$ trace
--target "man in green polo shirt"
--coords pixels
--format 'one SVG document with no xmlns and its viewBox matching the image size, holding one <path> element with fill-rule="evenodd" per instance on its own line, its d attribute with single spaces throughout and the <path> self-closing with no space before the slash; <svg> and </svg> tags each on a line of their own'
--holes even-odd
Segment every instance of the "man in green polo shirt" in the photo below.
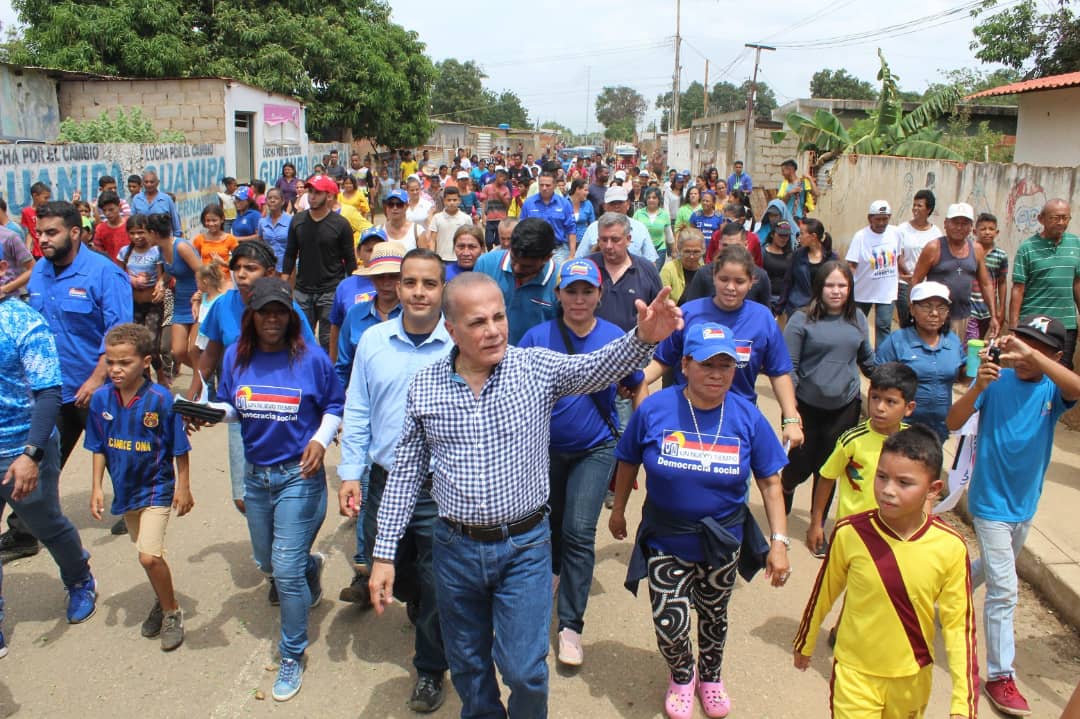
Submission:
<svg viewBox="0 0 1080 719">
<path fill-rule="evenodd" d="M 1080 302 L 1080 238 L 1065 231 L 1071 219 L 1070 207 L 1064 199 L 1052 199 L 1045 204 L 1038 216 L 1042 231 L 1021 243 L 1014 264 L 1008 326 L 1015 328 L 1019 317 L 1037 314 L 1045 314 L 1060 320 L 1067 330 L 1066 340 L 1061 363 L 1072 370 L 1077 338 L 1077 306 Z"/>
</svg>

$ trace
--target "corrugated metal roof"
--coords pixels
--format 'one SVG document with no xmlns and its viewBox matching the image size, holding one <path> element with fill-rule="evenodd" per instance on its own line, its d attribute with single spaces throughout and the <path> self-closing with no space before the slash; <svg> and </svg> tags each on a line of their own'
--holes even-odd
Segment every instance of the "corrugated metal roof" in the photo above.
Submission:
<svg viewBox="0 0 1080 719">
<path fill-rule="evenodd" d="M 1080 86 L 1080 72 L 1068 73 L 1019 82 L 993 88 L 970 95 L 966 99 L 1007 95 Z"/>
</svg>

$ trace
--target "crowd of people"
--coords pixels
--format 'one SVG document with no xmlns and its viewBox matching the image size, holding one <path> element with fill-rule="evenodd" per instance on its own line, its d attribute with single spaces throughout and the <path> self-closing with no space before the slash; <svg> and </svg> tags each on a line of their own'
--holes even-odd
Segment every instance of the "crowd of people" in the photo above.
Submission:
<svg viewBox="0 0 1080 719">
<path fill-rule="evenodd" d="M 107 176 L 93 202 L 56 200 L 41 182 L 16 223 L 0 198 L 0 505 L 10 509 L 0 548 L 4 561 L 49 549 L 68 594 L 67 621 L 84 623 L 96 610 L 97 590 L 87 551 L 61 508 L 58 477 L 79 442 L 94 456 L 90 513 L 101 520 L 110 475 L 115 534 L 129 533 L 154 598 L 141 632 L 170 652 L 183 644 L 183 614 L 165 557 L 166 527 L 196 504 L 188 464 L 200 427 L 226 423 L 232 500 L 247 522 L 255 565 L 268 577 L 268 603 L 280 608 L 280 662 L 272 698 L 286 702 L 302 687 L 309 610 L 322 599 L 325 556 L 312 550 L 330 501 L 326 447 L 340 440 L 338 510 L 356 521 L 352 582 L 338 596 L 380 614 L 395 597 L 415 624 L 413 711 L 432 712 L 443 703 L 448 670 L 467 717 L 545 717 L 548 699 L 547 655 L 554 603 L 559 664 L 580 667 L 598 527 L 606 504 L 612 537 L 628 538 L 627 509 L 643 475 L 644 501 L 627 571 L 628 590 L 647 580 L 658 649 L 670 673 L 663 707 L 671 719 L 726 716 L 733 706 L 722 678 L 730 596 L 739 575 L 783 587 L 790 575 L 788 524 L 799 486 L 812 477 L 806 546 L 823 563 L 793 645 L 795 667 L 807 668 L 824 618 L 846 590 L 844 609 L 828 637 L 835 659 L 830 703 L 835 716 L 922 716 L 929 697 L 937 609 L 953 682 L 951 716 L 975 718 L 979 687 L 972 588 L 985 583 L 986 697 L 1001 713 L 1023 717 L 1030 709 L 1015 682 L 1016 561 L 1036 510 L 1058 418 L 1080 398 L 1080 378 L 1071 369 L 1076 343 L 1080 247 L 1065 200 L 1050 200 L 1038 215 L 1042 228 L 1011 258 L 997 245 L 998 219 L 959 201 L 948 205 L 939 231 L 933 191 L 916 192 L 909 220 L 896 224 L 889 201 L 874 201 L 841 260 L 816 208 L 818 185 L 786 160 L 779 187 L 762 188 L 737 161 L 729 177 L 664 168 L 661 158 L 612 166 L 600 155 L 559 160 L 508 149 L 481 158 L 461 148 L 444 164 L 403 150 L 395 163 L 352 154 L 346 168 L 335 150 L 305 179 L 288 163 L 274 182 L 227 179 L 195 228 L 186 228 L 153 170 L 127 178 L 127 195 Z M 978 439 L 968 499 L 980 553 L 970 564 L 964 539 L 932 511 L 942 493 L 943 445 L 966 425 Z M 782 413 L 778 429 L 759 411 L 756 381 L 764 373 Z M 763 532 L 748 506 L 751 479 L 763 499 L 768 532 Z M 170 393 L 186 366 L 190 380 L 181 400 Z M 763 189 L 768 200 L 758 218 L 751 200 Z M 698 653 L 691 642 L 691 606 L 697 615 Z M 503 706 L 494 668 L 511 693 Z"/>
</svg>

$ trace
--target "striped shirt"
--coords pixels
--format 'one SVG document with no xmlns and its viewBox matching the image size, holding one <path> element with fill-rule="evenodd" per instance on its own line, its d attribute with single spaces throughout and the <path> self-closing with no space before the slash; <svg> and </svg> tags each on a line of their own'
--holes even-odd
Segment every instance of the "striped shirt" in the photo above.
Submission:
<svg viewBox="0 0 1080 719">
<path fill-rule="evenodd" d="M 541 348 L 508 347 L 477 396 L 454 368 L 458 351 L 416 372 L 406 398 L 403 426 L 378 515 L 378 534 L 372 556 L 393 560 L 399 540 L 411 516 L 420 486 L 430 470 L 434 473 L 432 491 L 440 517 L 470 525 L 498 526 L 529 515 L 548 502 L 550 425 L 554 404 L 564 396 L 597 392 L 641 367 L 656 346 L 637 339 L 635 330 L 589 354 L 568 355 Z"/>
<path fill-rule="evenodd" d="M 995 293 L 995 299 L 998 288 L 1006 281 L 1008 274 L 1008 255 L 1000 248 L 996 246 L 985 255 L 984 262 Z M 976 319 L 986 320 L 991 318 L 988 304 L 982 295 L 977 278 L 972 284 L 971 301 L 971 316 Z M 1003 312 L 1005 307 L 997 308 Z"/>
<path fill-rule="evenodd" d="M 975 719 L 977 700 L 977 663 L 975 618 L 968 553 L 964 539 L 941 519 L 930 515 L 923 526 L 905 541 L 890 530 L 873 510 L 838 521 L 831 540 L 829 552 L 819 572 L 794 642 L 796 652 L 811 657 L 821 625 L 839 596 L 846 590 L 834 653 L 835 661 L 865 674 L 890 678 L 911 677 L 934 661 L 935 608 L 937 604 L 953 687 L 950 713 Z"/>
<path fill-rule="evenodd" d="M 1076 307 L 1073 292 L 1073 283 L 1080 275 L 1080 239 L 1070 233 L 1065 233 L 1058 244 L 1035 234 L 1021 244 L 1016 255 L 1012 277 L 1013 283 L 1024 285 L 1024 296 L 1020 311 L 1020 317 L 1044 313 L 1061 321 L 1066 329 L 1077 329 Z"/>
</svg>

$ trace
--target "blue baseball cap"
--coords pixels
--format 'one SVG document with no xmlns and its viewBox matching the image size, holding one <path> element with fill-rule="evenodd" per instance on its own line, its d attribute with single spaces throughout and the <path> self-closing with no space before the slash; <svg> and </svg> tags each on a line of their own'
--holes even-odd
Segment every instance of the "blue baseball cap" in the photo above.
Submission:
<svg viewBox="0 0 1080 719">
<path fill-rule="evenodd" d="M 384 204 L 391 200 L 395 200 L 407 205 L 409 200 L 407 191 L 399 188 L 392 191 L 383 201 Z"/>
<path fill-rule="evenodd" d="M 243 200 L 253 200 L 254 194 L 251 187 L 247 186 L 241 186 L 234 192 L 234 199 Z"/>
<path fill-rule="evenodd" d="M 584 281 L 595 287 L 602 287 L 602 279 L 598 266 L 591 259 L 574 259 L 563 264 L 559 273 L 558 289 L 563 289 L 576 281 Z"/>
<path fill-rule="evenodd" d="M 738 361 L 737 352 L 732 330 L 723 325 L 715 323 L 702 323 L 691 325 L 684 335 L 684 341 L 683 356 L 688 356 L 699 362 L 704 362 L 719 354 L 724 354 Z"/>
<path fill-rule="evenodd" d="M 374 239 L 378 241 L 387 241 L 388 239 L 384 229 L 378 225 L 365 229 L 362 233 L 358 244 L 362 244 L 365 242 Z"/>
</svg>

